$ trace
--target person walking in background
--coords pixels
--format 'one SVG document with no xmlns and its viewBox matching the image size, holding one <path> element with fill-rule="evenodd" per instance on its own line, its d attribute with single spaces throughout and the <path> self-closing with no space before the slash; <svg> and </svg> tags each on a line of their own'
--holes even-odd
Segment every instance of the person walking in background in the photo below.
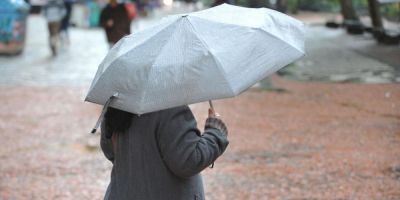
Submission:
<svg viewBox="0 0 400 200">
<path fill-rule="evenodd" d="M 69 45 L 70 43 L 69 33 L 68 30 L 70 25 L 70 21 L 72 9 L 73 3 L 76 1 L 74 0 L 64 0 L 65 10 L 66 8 L 66 13 L 61 22 L 60 34 L 62 43 L 65 44 Z"/>
<path fill-rule="evenodd" d="M 114 108 L 108 107 L 103 121 L 101 125 L 101 136 L 100 143 L 105 157 L 113 163 L 110 182 L 105 195 L 104 200 L 129 200 L 133 199 L 154 200 L 204 200 L 204 189 L 200 172 L 212 164 L 217 158 L 223 154 L 229 143 L 227 138 L 228 132 L 224 123 L 210 108 L 203 135 L 197 128 L 197 124 L 192 112 L 188 106 L 177 107 L 140 115 L 140 116 Z"/>
<path fill-rule="evenodd" d="M 48 0 L 48 2 L 44 7 L 44 11 L 45 19 L 46 17 L 48 23 L 49 37 L 49 42 L 53 57 L 57 55 L 59 36 L 61 22 L 66 13 L 65 5 L 64 4 L 63 0 Z"/>
<path fill-rule="evenodd" d="M 109 2 L 106 6 L 101 12 L 100 17 L 100 24 L 105 30 L 107 38 L 110 48 L 123 37 L 130 34 L 130 28 L 131 20 L 126 9 L 125 4 L 121 3 L 118 3 L 117 0 L 109 0 Z"/>
</svg>

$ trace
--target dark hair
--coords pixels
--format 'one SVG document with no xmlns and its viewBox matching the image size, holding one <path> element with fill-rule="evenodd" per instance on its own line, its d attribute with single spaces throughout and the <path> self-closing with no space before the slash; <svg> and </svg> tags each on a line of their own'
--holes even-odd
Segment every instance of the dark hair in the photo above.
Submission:
<svg viewBox="0 0 400 200">
<path fill-rule="evenodd" d="M 111 107 L 108 107 L 108 108 L 105 114 L 104 119 L 106 131 L 106 136 L 107 138 L 111 138 L 112 134 L 115 133 L 122 133 L 128 130 L 131 125 L 132 119 L 134 115 L 134 114 Z"/>
</svg>

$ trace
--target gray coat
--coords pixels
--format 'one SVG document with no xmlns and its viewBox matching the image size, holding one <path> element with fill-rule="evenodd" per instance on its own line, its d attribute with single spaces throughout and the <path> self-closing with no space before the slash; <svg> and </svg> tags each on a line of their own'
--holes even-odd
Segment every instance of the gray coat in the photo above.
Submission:
<svg viewBox="0 0 400 200">
<path fill-rule="evenodd" d="M 113 162 L 113 166 L 111 174 L 111 181 L 109 185 L 104 199 L 111 200 L 205 200 L 202 181 L 200 172 L 214 162 L 224 151 L 228 144 L 226 133 L 226 128 L 222 121 L 211 118 L 207 119 L 205 131 L 202 135 L 197 128 L 196 121 L 190 109 L 186 106 L 174 108 L 133 117 L 132 124 L 127 133 L 121 133 L 116 135 L 116 144 L 113 151 L 112 140 L 105 137 L 105 127 L 102 125 L 101 147 L 106 157 Z"/>
</svg>

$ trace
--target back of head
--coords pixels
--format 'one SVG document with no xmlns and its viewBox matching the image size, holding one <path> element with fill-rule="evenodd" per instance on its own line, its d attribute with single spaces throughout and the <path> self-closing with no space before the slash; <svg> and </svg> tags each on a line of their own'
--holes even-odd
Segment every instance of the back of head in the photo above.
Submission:
<svg viewBox="0 0 400 200">
<path fill-rule="evenodd" d="M 111 107 L 108 107 L 107 111 L 105 114 L 104 120 L 107 133 L 106 137 L 110 138 L 113 133 L 122 133 L 127 131 L 131 125 L 134 114 Z"/>
</svg>

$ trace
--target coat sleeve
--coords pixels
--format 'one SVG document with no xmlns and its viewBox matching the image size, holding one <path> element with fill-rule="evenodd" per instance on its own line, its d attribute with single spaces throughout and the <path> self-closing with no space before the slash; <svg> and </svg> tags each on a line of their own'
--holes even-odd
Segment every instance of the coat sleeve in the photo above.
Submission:
<svg viewBox="0 0 400 200">
<path fill-rule="evenodd" d="M 112 139 L 106 137 L 106 130 L 104 120 L 101 124 L 101 132 L 100 145 L 103 152 L 106 158 L 112 162 L 114 161 L 114 154 L 113 150 Z"/>
<path fill-rule="evenodd" d="M 227 135 L 218 129 L 216 128 L 207 127 L 202 135 L 198 129 L 196 121 L 190 109 L 186 106 L 184 107 L 175 108 L 167 112 L 162 118 L 158 132 L 158 142 L 161 155 L 168 168 L 176 175 L 183 178 L 187 178 L 197 174 L 210 165 L 224 152 L 228 144 Z"/>
</svg>

